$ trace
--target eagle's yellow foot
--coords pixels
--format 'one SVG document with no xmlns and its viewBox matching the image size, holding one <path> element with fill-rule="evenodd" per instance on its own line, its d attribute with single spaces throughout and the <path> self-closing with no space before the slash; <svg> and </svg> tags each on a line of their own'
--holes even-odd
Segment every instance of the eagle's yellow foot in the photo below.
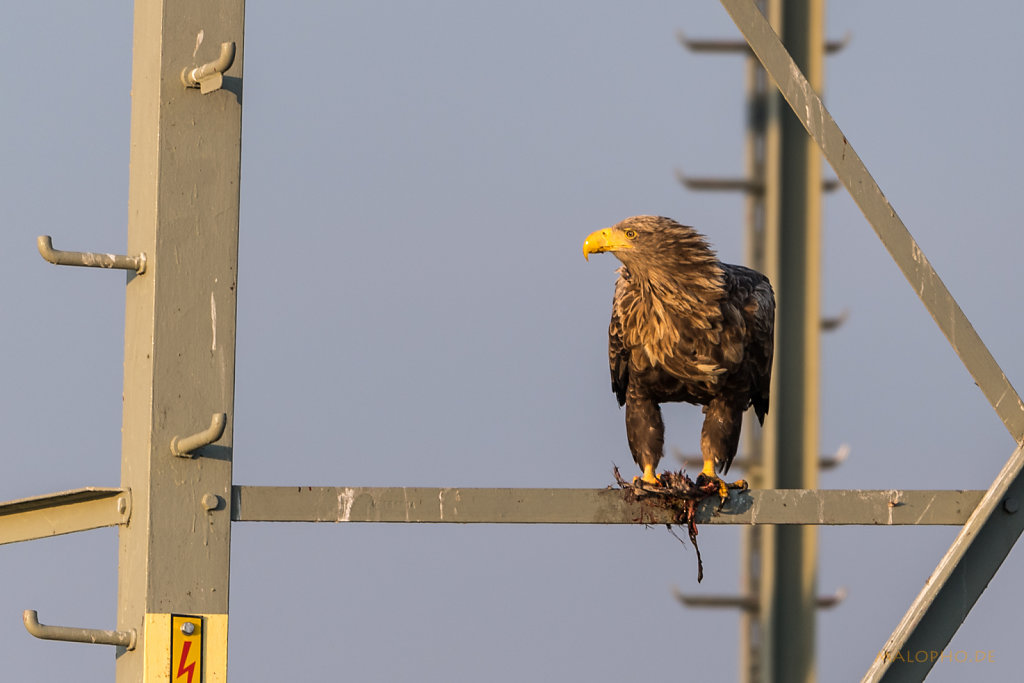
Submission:
<svg viewBox="0 0 1024 683">
<path fill-rule="evenodd" d="M 728 493 L 730 489 L 746 491 L 749 488 L 747 482 L 741 479 L 733 483 L 727 483 L 715 474 L 713 464 L 711 463 L 706 463 L 696 482 L 700 488 L 708 489 L 712 489 L 716 491 L 721 501 L 720 508 L 728 498 Z"/>
<path fill-rule="evenodd" d="M 640 482 L 656 486 L 662 485 L 661 479 L 655 473 L 653 465 L 645 465 L 642 477 L 640 476 L 634 477 L 633 481 L 634 485 Z"/>
</svg>

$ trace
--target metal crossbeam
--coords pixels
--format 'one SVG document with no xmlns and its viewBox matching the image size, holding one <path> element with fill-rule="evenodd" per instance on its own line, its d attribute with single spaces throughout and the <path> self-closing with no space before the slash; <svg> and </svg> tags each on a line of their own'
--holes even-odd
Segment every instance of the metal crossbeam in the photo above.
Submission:
<svg viewBox="0 0 1024 683">
<path fill-rule="evenodd" d="M 827 110 L 752 0 L 720 0 L 804 127 L 821 149 L 843 183 L 1018 445 L 1024 441 L 1024 403 L 1021 399 Z M 930 656 L 918 663 L 917 652 L 942 652 L 1024 529 L 1017 510 L 1024 487 L 1024 454 L 1019 446 L 994 482 L 887 643 L 884 650 L 894 656 L 875 659 L 864 681 L 922 681 L 935 662 Z M 897 654 L 914 654 L 914 663 L 908 663 Z"/>
<path fill-rule="evenodd" d="M 129 492 L 118 488 L 100 488 L 88 487 L 0 503 L 0 545 L 36 539 L 122 524 L 127 522 L 131 511 L 131 498 Z"/>
<path fill-rule="evenodd" d="M 649 503 L 630 501 L 620 489 L 364 487 L 274 486 L 233 486 L 231 513 L 232 521 L 301 522 L 483 523 L 536 524 L 666 524 L 676 521 L 672 512 Z M 706 500 L 698 507 L 697 522 L 702 524 L 861 525 L 962 525 L 982 498 L 982 491 L 888 490 L 778 490 L 733 492 L 721 512 L 716 512 L 717 500 Z"/>
</svg>

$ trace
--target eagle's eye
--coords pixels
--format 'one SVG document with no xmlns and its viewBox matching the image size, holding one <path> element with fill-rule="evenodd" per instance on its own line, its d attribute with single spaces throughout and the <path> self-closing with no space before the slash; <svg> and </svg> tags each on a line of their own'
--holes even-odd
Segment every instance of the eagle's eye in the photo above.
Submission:
<svg viewBox="0 0 1024 683">
<path fill-rule="evenodd" d="M 627 238 L 631 240 L 636 238 L 638 234 L 635 230 L 631 229 L 627 229 L 624 233 Z"/>
</svg>

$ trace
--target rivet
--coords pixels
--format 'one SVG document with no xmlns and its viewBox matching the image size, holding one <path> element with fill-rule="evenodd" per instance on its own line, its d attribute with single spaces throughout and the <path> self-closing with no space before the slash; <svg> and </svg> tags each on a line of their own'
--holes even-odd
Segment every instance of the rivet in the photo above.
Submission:
<svg viewBox="0 0 1024 683">
<path fill-rule="evenodd" d="M 219 507 L 220 503 L 220 497 L 211 493 L 205 493 L 201 500 L 201 504 L 204 509 L 208 511 L 212 511 Z"/>
<path fill-rule="evenodd" d="M 123 495 L 117 499 L 116 506 L 117 512 L 122 515 L 126 513 L 128 504 L 127 500 Z"/>
<path fill-rule="evenodd" d="M 1013 514 L 1017 512 L 1019 508 L 1019 502 L 1016 497 L 1010 497 L 1006 498 L 1003 502 L 1003 507 L 1006 512 L 1010 514 Z"/>
<path fill-rule="evenodd" d="M 182 632 L 186 635 L 192 635 L 195 630 L 195 624 L 191 622 L 184 622 L 180 627 Z"/>
</svg>

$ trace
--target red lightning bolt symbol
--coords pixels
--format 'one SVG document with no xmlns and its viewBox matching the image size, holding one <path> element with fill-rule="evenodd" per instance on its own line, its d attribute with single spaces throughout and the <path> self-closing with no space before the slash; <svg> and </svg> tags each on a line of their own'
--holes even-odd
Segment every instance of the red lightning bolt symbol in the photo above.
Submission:
<svg viewBox="0 0 1024 683">
<path fill-rule="evenodd" d="M 181 678 L 186 672 L 188 675 L 188 683 L 192 683 L 195 662 L 193 662 L 186 667 L 185 664 L 190 649 L 191 641 L 185 641 L 183 644 L 183 648 L 176 678 Z"/>
</svg>

